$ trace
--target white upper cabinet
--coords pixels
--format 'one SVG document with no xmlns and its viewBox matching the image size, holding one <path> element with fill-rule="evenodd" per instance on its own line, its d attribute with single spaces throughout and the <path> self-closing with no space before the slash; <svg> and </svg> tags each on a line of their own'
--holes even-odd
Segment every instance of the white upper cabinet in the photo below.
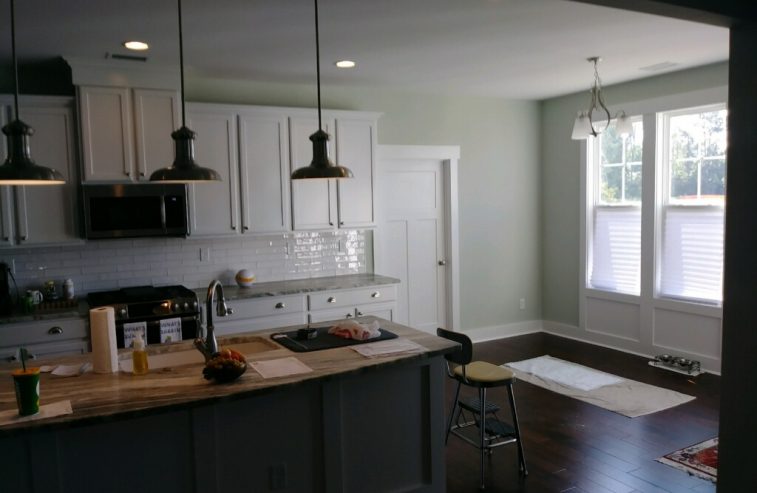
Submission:
<svg viewBox="0 0 757 493">
<path fill-rule="evenodd" d="M 179 99 L 175 90 L 134 89 L 121 87 L 79 86 L 78 91 L 84 175 L 83 180 L 89 182 L 122 182 L 147 181 L 152 171 L 171 164 L 174 156 L 173 141 L 170 135 L 179 125 L 178 113 Z"/>
<path fill-rule="evenodd" d="M 348 167 L 353 173 L 354 177 L 350 179 L 340 179 L 337 184 L 338 194 L 338 227 L 343 228 L 352 228 L 369 227 L 374 225 L 374 207 L 373 203 L 374 189 L 374 151 L 376 143 L 376 125 L 374 120 L 339 118 L 336 123 L 336 155 L 338 164 Z"/>
<path fill-rule="evenodd" d="M 222 182 L 189 185 L 190 232 L 191 236 L 212 236 L 235 235 L 240 233 L 239 208 L 239 193 L 236 113 L 231 109 L 220 106 L 199 104 L 187 106 L 187 126 L 196 133 L 195 144 L 195 160 L 201 166 L 214 169 L 221 177 Z"/>
<path fill-rule="evenodd" d="M 76 243 L 81 242 L 78 236 L 76 195 L 78 183 L 75 167 L 74 119 L 73 100 L 66 98 L 24 98 L 21 105 L 20 114 L 22 120 L 34 129 L 34 133 L 30 138 L 31 157 L 37 164 L 56 169 L 66 180 L 65 185 L 46 186 L 0 187 L 0 228 L 3 232 L 0 238 L 2 246 Z M 3 106 L 3 116 L 8 120 L 10 106 Z M 0 157 L 5 160 L 7 151 L 3 142 Z"/>
<path fill-rule="evenodd" d="M 288 128 L 286 116 L 261 109 L 242 109 L 239 114 L 239 136 L 240 178 L 243 233 L 258 233 L 285 232 L 290 229 L 289 184 L 289 175 Z"/>
<path fill-rule="evenodd" d="M 368 114 L 348 112 L 325 112 L 324 130 L 330 134 L 329 155 L 336 164 L 347 167 L 353 172 L 354 178 L 348 179 L 306 180 L 292 180 L 292 209 L 294 230 L 318 230 L 338 228 L 362 228 L 374 226 L 373 194 L 374 182 L 374 166 L 376 139 L 376 114 Z M 308 138 L 317 128 L 317 118 L 296 116 L 290 118 L 290 144 L 292 169 L 308 165 L 312 158 L 312 144 Z"/>
<path fill-rule="evenodd" d="M 177 91 L 146 89 L 134 89 L 132 93 L 133 98 L 135 142 L 136 146 L 136 165 L 139 180 L 149 180 L 150 175 L 158 169 L 168 167 L 173 163 L 175 151 L 174 144 L 171 134 L 180 127 L 179 109 L 180 101 Z"/>
</svg>

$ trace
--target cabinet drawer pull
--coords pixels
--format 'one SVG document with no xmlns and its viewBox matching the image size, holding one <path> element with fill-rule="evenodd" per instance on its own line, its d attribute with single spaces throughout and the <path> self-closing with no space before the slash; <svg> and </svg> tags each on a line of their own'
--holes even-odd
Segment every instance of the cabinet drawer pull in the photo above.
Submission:
<svg viewBox="0 0 757 493">
<path fill-rule="evenodd" d="M 285 303 L 281 302 L 277 302 L 275 306 L 276 309 L 282 309 L 286 307 Z"/>
<path fill-rule="evenodd" d="M 357 311 L 357 314 L 355 315 L 359 316 L 359 317 L 364 315 L 361 311 Z"/>
<path fill-rule="evenodd" d="M 328 303 L 334 303 L 336 302 L 336 298 L 334 297 L 329 297 L 327 300 Z"/>
<path fill-rule="evenodd" d="M 243 226 L 243 230 L 246 231 L 250 230 L 249 229 L 249 227 L 247 226 Z"/>
<path fill-rule="evenodd" d="M 372 298 L 379 298 L 381 295 L 381 293 L 377 291 L 375 293 L 374 291 L 371 295 Z"/>
<path fill-rule="evenodd" d="M 347 313 L 345 318 L 352 318 L 353 314 L 352 316 L 352 313 Z"/>
<path fill-rule="evenodd" d="M 340 221 L 339 224 L 341 226 L 343 226 L 345 224 L 344 221 Z"/>
<path fill-rule="evenodd" d="M 58 326 L 54 326 L 48 330 L 48 334 L 51 335 L 58 335 L 63 333 L 63 329 L 62 328 Z"/>
<path fill-rule="evenodd" d="M 234 225 L 235 226 L 231 226 L 231 229 L 235 231 L 236 231 L 237 227 Z"/>
<path fill-rule="evenodd" d="M 334 225 L 333 221 L 329 221 L 329 225 L 332 226 Z"/>
</svg>

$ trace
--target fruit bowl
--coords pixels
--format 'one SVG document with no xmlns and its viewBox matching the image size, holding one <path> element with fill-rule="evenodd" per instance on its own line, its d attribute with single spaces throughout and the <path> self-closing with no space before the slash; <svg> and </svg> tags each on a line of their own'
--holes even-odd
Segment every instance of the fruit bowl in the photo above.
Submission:
<svg viewBox="0 0 757 493">
<path fill-rule="evenodd" d="M 204 379 L 213 380 L 220 383 L 230 382 L 240 377 L 247 370 L 247 363 L 243 355 L 232 349 L 224 349 L 213 355 L 207 362 L 203 370 Z"/>
</svg>

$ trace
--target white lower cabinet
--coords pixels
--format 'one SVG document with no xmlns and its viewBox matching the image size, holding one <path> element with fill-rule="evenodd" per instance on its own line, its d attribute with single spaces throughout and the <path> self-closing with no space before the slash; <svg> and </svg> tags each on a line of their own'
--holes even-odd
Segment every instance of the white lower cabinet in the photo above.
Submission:
<svg viewBox="0 0 757 493">
<path fill-rule="evenodd" d="M 396 285 L 384 285 L 366 288 L 346 289 L 313 293 L 308 294 L 308 303 L 309 311 L 308 322 L 313 323 L 371 315 L 392 320 L 396 309 Z"/>
<path fill-rule="evenodd" d="M 19 347 L 23 346 L 35 357 L 71 354 L 82 354 L 88 351 L 89 344 L 88 340 L 87 321 L 82 318 L 68 318 L 66 319 L 48 320 L 0 324 L 0 361 L 14 361 Z"/>
<path fill-rule="evenodd" d="M 228 302 L 228 306 L 233 309 L 233 314 L 222 318 L 214 318 L 214 328 L 217 335 L 224 335 L 234 333 L 263 330 L 292 325 L 306 324 L 307 319 L 305 299 L 305 295 L 297 294 L 298 295 L 276 296 L 233 300 Z"/>
<path fill-rule="evenodd" d="M 228 301 L 228 305 L 233 311 L 232 315 L 221 318 L 214 317 L 214 327 L 216 335 L 220 335 L 277 328 L 308 323 L 315 323 L 370 315 L 393 320 L 396 309 L 396 285 L 383 285 L 366 288 L 343 289 L 303 294 L 280 296 L 269 296 Z"/>
</svg>

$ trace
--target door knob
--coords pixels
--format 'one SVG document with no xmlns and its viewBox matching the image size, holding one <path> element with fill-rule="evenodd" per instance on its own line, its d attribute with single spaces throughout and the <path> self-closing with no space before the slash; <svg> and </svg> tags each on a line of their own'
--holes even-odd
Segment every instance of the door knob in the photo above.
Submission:
<svg viewBox="0 0 757 493">
<path fill-rule="evenodd" d="M 439 260 L 438 263 L 439 266 L 445 266 L 447 264 L 446 260 Z"/>
</svg>

